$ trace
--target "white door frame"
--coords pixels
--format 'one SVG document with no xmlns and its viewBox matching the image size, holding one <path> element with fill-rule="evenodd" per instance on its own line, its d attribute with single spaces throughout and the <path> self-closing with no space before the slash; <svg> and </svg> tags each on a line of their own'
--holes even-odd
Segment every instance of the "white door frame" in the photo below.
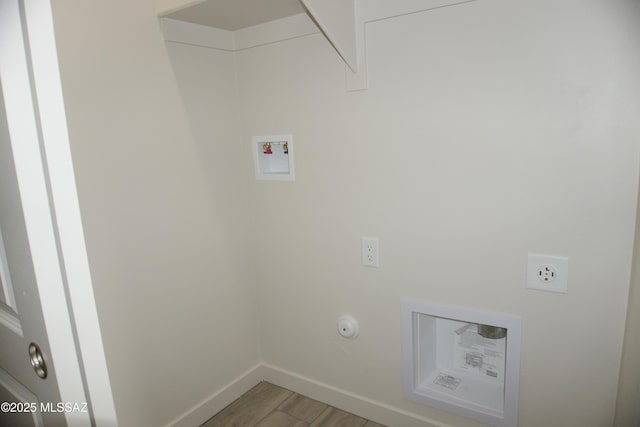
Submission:
<svg viewBox="0 0 640 427">
<path fill-rule="evenodd" d="M 56 240 L 57 253 L 49 254 L 50 271 L 58 271 L 60 280 L 49 281 L 45 294 L 41 293 L 41 304 L 59 384 L 62 402 L 76 402 L 79 396 L 86 396 L 90 402 L 93 421 L 97 426 L 117 426 L 117 421 L 93 291 L 82 226 L 68 135 L 61 81 L 59 71 L 51 6 L 51 0 L 23 0 L 25 25 L 32 68 L 32 82 L 35 98 L 34 102 L 41 129 L 40 154 L 44 168 L 44 180 L 48 187 L 49 204 L 48 211 L 31 212 L 30 215 L 41 215 L 41 223 L 49 222 L 53 236 Z M 71 416 L 66 418 L 70 425 L 77 425 Z"/>
</svg>

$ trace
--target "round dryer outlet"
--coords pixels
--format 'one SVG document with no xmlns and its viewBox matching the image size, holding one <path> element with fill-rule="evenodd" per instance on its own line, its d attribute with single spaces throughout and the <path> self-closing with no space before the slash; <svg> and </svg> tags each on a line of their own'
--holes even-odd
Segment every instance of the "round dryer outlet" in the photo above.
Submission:
<svg viewBox="0 0 640 427">
<path fill-rule="evenodd" d="M 537 276 L 540 281 L 544 283 L 548 283 L 552 282 L 556 279 L 557 275 L 556 269 L 551 265 L 542 265 L 538 267 Z"/>
</svg>

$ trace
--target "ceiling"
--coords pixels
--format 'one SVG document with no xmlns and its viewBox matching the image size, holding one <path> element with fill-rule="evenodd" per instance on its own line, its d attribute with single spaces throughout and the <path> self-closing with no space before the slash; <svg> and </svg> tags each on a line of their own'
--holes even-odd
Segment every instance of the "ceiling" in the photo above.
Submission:
<svg viewBox="0 0 640 427">
<path fill-rule="evenodd" d="M 164 17 L 214 27 L 226 30 L 232 31 L 306 12 L 299 0 L 207 0 L 166 15 Z"/>
</svg>

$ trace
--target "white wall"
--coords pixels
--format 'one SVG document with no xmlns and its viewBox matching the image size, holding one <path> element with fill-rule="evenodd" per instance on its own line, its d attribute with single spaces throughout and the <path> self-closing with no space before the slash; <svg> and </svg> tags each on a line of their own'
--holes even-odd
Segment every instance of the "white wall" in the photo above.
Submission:
<svg viewBox="0 0 640 427">
<path fill-rule="evenodd" d="M 172 0 L 76 2 L 55 0 L 54 13 L 79 198 L 116 408 L 122 426 L 163 425 L 216 392 L 259 361 L 450 426 L 471 427 L 478 423 L 406 401 L 401 394 L 400 297 L 521 314 L 524 318 L 520 425 L 608 426 L 612 424 L 630 275 L 638 183 L 639 45 L 630 28 L 636 24 L 622 0 L 507 1 L 487 0 L 367 24 L 370 90 L 346 93 L 344 63 L 320 33 L 232 53 L 162 43 L 155 6 Z M 251 135 L 293 133 L 296 153 L 296 182 L 254 182 L 248 141 Z M 524 290 L 527 251 L 570 256 L 570 282 L 567 296 Z M 380 236 L 381 269 L 360 267 L 361 235 Z M 361 320 L 361 336 L 354 342 L 337 337 L 335 321 L 345 311 Z"/>
<path fill-rule="evenodd" d="M 193 56 L 189 50 L 169 51 L 183 63 L 193 60 L 220 73 L 215 75 L 193 74 L 182 66 L 172 70 L 159 27 L 155 1 L 108 1 L 74 2 L 63 0 L 52 2 L 73 159 L 95 295 L 118 418 L 121 426 L 156 426 L 166 424 L 220 390 L 259 361 L 258 338 L 254 312 L 250 262 L 247 252 L 247 188 L 232 175 L 242 168 L 237 152 L 239 131 L 235 109 L 219 110 L 218 104 L 231 105 L 236 97 L 232 56 Z M 190 90 L 206 77 L 209 86 L 204 91 L 211 102 L 197 105 Z M 175 78 L 192 85 L 183 85 L 181 98 Z"/>
<path fill-rule="evenodd" d="M 244 141 L 252 135 L 292 133 L 296 144 L 296 183 L 252 182 L 251 207 L 264 361 L 277 367 L 450 425 L 471 426 L 477 423 L 405 401 L 401 393 L 400 297 L 514 313 L 524 316 L 520 425 L 611 426 L 613 419 L 628 291 L 637 195 L 640 81 L 637 40 L 633 39 L 624 1 L 526 1 L 486 0 L 367 24 L 369 91 L 344 92 L 344 63 L 320 34 L 236 52 Z M 567 296 L 524 289 L 527 252 L 564 255 L 570 258 L 570 282 Z M 361 267 L 359 247 L 361 235 L 380 236 L 381 266 L 378 270 Z M 360 319 L 361 334 L 357 341 L 342 341 L 335 332 L 336 318 L 346 311 Z"/>
</svg>

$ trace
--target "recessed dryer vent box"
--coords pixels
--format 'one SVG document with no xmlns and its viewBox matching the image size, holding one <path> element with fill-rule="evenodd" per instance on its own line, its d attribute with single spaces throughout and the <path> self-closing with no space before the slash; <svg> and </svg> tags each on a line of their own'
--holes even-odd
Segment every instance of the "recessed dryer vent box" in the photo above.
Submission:
<svg viewBox="0 0 640 427">
<path fill-rule="evenodd" d="M 295 181 L 295 173 L 293 151 L 293 140 L 292 135 L 272 135 L 270 136 L 254 136 L 251 141 L 254 160 L 256 179 L 261 180 L 272 180 Z"/>
<path fill-rule="evenodd" d="M 402 303 L 402 333 L 405 397 L 412 400 L 499 427 L 517 427 L 521 334 L 521 317 L 477 310 L 424 303 L 419 301 L 404 299 Z"/>
</svg>

